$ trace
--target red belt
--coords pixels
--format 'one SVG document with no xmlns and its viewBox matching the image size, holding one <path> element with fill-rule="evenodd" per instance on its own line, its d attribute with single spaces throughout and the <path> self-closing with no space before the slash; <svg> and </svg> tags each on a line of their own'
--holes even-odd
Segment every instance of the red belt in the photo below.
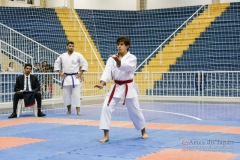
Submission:
<svg viewBox="0 0 240 160">
<path fill-rule="evenodd" d="M 113 89 L 110 95 L 107 105 L 109 105 L 113 97 L 116 87 L 117 83 L 119 85 L 125 84 L 126 88 L 125 91 L 125 95 L 123 105 L 125 104 L 125 100 L 128 92 L 128 83 L 134 82 L 132 81 L 134 80 L 130 80 L 122 81 L 114 80 L 115 84 Z"/>
</svg>

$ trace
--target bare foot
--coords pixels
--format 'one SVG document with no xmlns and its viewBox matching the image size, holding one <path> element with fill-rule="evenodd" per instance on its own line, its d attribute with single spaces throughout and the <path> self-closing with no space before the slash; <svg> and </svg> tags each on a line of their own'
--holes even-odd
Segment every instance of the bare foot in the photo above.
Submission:
<svg viewBox="0 0 240 160">
<path fill-rule="evenodd" d="M 105 137 L 101 139 L 100 138 L 99 142 L 104 143 L 110 140 L 109 139 L 108 137 Z"/>
<path fill-rule="evenodd" d="M 148 134 L 146 132 L 142 134 L 142 138 L 144 139 L 148 138 Z"/>
<path fill-rule="evenodd" d="M 67 113 L 65 114 L 69 114 L 67 115 L 71 114 L 71 105 L 68 105 L 67 108 Z"/>
<path fill-rule="evenodd" d="M 141 130 L 143 140 L 144 139 L 148 138 L 148 135 L 145 128 Z"/>
<path fill-rule="evenodd" d="M 76 107 L 76 111 L 77 115 L 80 115 L 80 107 Z"/>
</svg>

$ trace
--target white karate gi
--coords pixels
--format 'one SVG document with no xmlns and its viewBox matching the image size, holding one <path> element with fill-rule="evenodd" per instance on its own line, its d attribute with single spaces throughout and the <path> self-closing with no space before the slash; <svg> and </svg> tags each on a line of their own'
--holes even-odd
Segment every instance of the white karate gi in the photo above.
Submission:
<svg viewBox="0 0 240 160">
<path fill-rule="evenodd" d="M 137 62 L 137 58 L 129 52 L 121 58 L 121 66 L 117 68 L 117 64 L 114 59 L 110 57 L 107 61 L 106 67 L 102 75 L 101 80 L 107 83 L 109 82 L 112 77 L 113 80 L 124 81 L 129 80 L 133 80 L 134 76 L 134 72 L 136 68 Z M 138 98 L 138 90 L 137 85 L 133 82 L 129 83 L 127 83 L 128 87 L 128 92 L 126 98 L 126 106 L 128 110 L 129 115 L 136 129 L 141 130 L 146 127 L 145 126 L 145 120 L 140 108 Z M 108 92 L 103 105 L 102 108 L 101 116 L 100 121 L 100 129 L 104 129 L 109 130 L 110 126 L 112 112 L 117 105 L 121 98 L 125 98 L 125 93 L 126 85 L 124 84 L 120 85 L 116 84 L 116 87 L 114 95 L 108 107 L 107 102 L 108 104 L 109 98 L 115 84 L 113 84 Z"/>
<path fill-rule="evenodd" d="M 86 60 L 83 56 L 83 55 L 77 52 L 73 52 L 70 56 L 67 52 L 65 53 L 64 53 L 58 57 L 54 64 L 54 71 L 62 70 L 63 73 L 70 74 L 79 73 L 79 69 L 80 65 L 82 66 L 82 70 L 88 71 L 88 64 Z M 73 107 L 80 107 L 81 103 L 80 99 L 81 87 L 81 82 L 80 78 L 76 78 L 76 76 L 74 75 L 69 75 L 64 78 L 63 89 L 63 93 L 64 105 L 66 106 L 70 105 Z M 73 81 L 74 83 L 74 89 L 73 86 Z"/>
</svg>

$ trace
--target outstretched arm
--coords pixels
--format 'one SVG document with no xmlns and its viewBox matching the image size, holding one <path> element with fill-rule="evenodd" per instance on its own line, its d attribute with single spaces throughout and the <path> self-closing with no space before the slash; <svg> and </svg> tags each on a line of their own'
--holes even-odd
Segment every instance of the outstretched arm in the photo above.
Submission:
<svg viewBox="0 0 240 160">
<path fill-rule="evenodd" d="M 101 82 L 93 87 L 96 88 L 102 89 L 106 84 L 104 81 L 99 81 Z"/>
<path fill-rule="evenodd" d="M 106 66 L 101 77 L 100 82 L 100 83 L 94 86 L 94 88 L 98 88 L 101 89 L 110 81 L 111 75 L 111 69 L 112 67 L 110 66 L 114 65 L 111 63 L 114 62 L 110 57 L 107 61 Z"/>
</svg>

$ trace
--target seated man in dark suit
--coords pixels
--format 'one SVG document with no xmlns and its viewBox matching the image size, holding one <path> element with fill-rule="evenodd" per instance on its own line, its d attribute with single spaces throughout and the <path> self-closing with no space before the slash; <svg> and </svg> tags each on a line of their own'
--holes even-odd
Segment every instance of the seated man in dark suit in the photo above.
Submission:
<svg viewBox="0 0 240 160">
<path fill-rule="evenodd" d="M 24 75 L 21 75 L 16 78 L 16 82 L 14 90 L 16 93 L 14 94 L 13 105 L 13 113 L 7 118 L 16 118 L 17 116 L 16 109 L 17 111 L 17 106 L 19 99 L 23 99 L 24 97 L 25 106 L 27 106 L 32 103 L 32 99 L 34 104 L 35 102 L 35 98 L 37 102 L 38 113 L 38 117 L 43 117 L 47 115 L 42 112 L 41 111 L 41 104 L 42 100 L 41 99 L 40 86 L 38 79 L 36 76 L 30 74 L 32 69 L 32 65 L 30 64 L 25 64 L 24 69 Z M 32 98 L 29 97 L 33 96 L 32 97 Z"/>
</svg>

